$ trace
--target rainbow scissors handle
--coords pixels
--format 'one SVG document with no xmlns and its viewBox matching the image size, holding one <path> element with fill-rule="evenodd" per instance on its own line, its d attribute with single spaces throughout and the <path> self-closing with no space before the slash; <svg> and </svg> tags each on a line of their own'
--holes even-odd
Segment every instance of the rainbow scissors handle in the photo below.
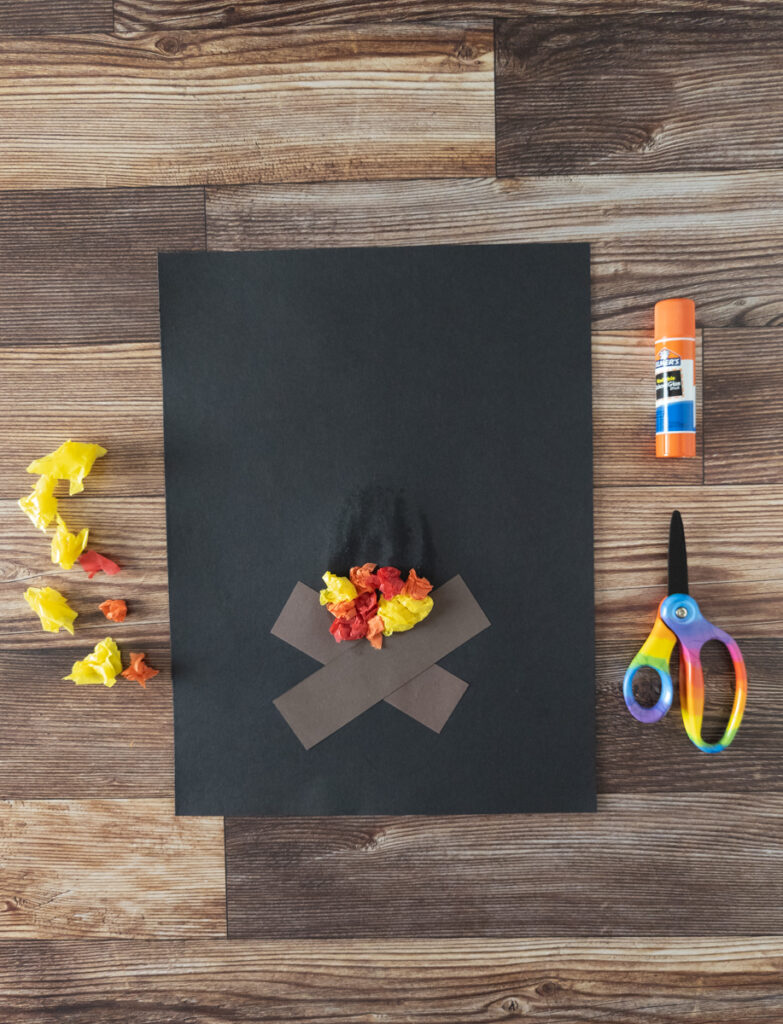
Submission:
<svg viewBox="0 0 783 1024">
<path fill-rule="evenodd" d="M 653 723 L 661 719 L 670 709 L 673 698 L 673 685 L 669 670 L 669 666 L 671 655 L 677 642 L 676 636 L 660 619 L 660 606 L 652 631 L 642 647 L 628 667 L 623 680 L 623 695 L 628 709 L 634 718 L 644 723 Z M 653 669 L 660 678 L 661 690 L 659 698 L 655 705 L 647 707 L 638 703 L 633 694 L 633 680 L 638 670 L 643 667 Z"/>
<path fill-rule="evenodd" d="M 662 602 L 659 611 L 660 619 L 675 633 L 680 645 L 685 670 L 680 680 L 680 699 L 683 722 L 687 734 L 695 746 L 705 752 L 720 752 L 730 745 L 741 723 L 747 696 L 747 672 L 741 652 L 735 640 L 703 617 L 696 601 L 687 594 L 671 594 Z M 735 671 L 735 688 L 733 704 L 729 719 L 721 739 L 717 743 L 707 744 L 701 737 L 704 703 L 704 682 L 700 656 L 701 649 L 709 640 L 717 640 L 728 649 Z"/>
<path fill-rule="evenodd" d="M 682 718 L 687 735 L 697 748 L 705 752 L 720 752 L 730 745 L 742 720 L 747 694 L 747 673 L 740 649 L 732 637 L 715 626 L 703 617 L 695 600 L 687 594 L 671 594 L 661 602 L 654 626 L 644 645 L 630 664 L 623 681 L 623 695 L 629 711 L 638 720 L 646 723 L 658 721 L 669 711 L 673 697 L 673 686 L 669 669 L 670 660 L 675 644 L 679 641 L 683 668 L 680 681 L 680 699 Z M 701 649 L 709 640 L 716 640 L 726 646 L 732 659 L 735 675 L 735 690 L 732 710 L 722 737 L 718 742 L 710 744 L 703 740 L 701 734 L 704 706 L 704 682 L 700 656 Z M 650 668 L 658 673 L 661 683 L 661 693 L 654 707 L 644 707 L 637 702 L 633 693 L 633 678 L 640 667 Z"/>
</svg>

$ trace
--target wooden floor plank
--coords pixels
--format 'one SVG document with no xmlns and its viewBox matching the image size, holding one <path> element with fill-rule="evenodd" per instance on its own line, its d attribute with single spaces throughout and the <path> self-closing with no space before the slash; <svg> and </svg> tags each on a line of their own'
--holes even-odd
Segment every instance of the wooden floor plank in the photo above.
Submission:
<svg viewBox="0 0 783 1024">
<path fill-rule="evenodd" d="M 225 935 L 223 824 L 220 818 L 175 818 L 170 800 L 62 801 L 17 801 L 0 803 L 0 843 L 3 865 L 0 899 L 0 937 L 9 939 L 146 938 L 218 937 Z"/>
<path fill-rule="evenodd" d="M 35 799 L 174 798 L 173 724 L 168 625 L 137 625 L 129 618 L 126 624 L 87 628 L 72 638 L 30 632 L 2 640 L 0 692 L 3 713 L 0 717 L 0 798 L 12 800 Z M 73 662 L 85 656 L 99 640 L 112 635 L 120 647 L 126 667 L 130 651 L 145 651 L 150 664 L 161 671 L 145 688 L 120 678 L 113 688 L 78 686 L 61 678 L 69 673 Z"/>
<path fill-rule="evenodd" d="M 60 507 L 71 528 L 90 527 L 90 545 L 116 559 L 123 569 L 115 578 L 100 574 L 90 581 L 78 565 L 68 572 L 50 563 L 49 538 L 34 528 L 13 501 L 0 501 L 0 535 L 3 539 L 0 590 L 0 735 L 0 797 L 63 798 L 172 796 L 173 792 L 173 735 L 166 567 L 164 503 L 162 497 L 95 497 L 90 484 L 106 475 L 105 485 L 122 495 L 125 470 L 122 460 L 110 453 L 92 472 L 84 494 L 60 500 Z M 130 651 L 146 651 L 150 664 L 162 671 L 143 691 L 137 684 L 120 679 L 113 688 L 76 686 L 63 680 L 73 665 L 107 635 L 115 638 L 128 665 Z M 26 586 L 52 586 L 64 594 L 78 615 L 75 635 L 45 633 L 22 597 Z M 126 599 L 130 613 L 123 624 L 109 623 L 97 606 L 102 600 L 118 597 Z"/>
<path fill-rule="evenodd" d="M 118 498 L 161 496 L 164 492 L 163 437 L 160 347 L 157 342 L 109 344 L 60 341 L 50 345 L 27 342 L 11 346 L 0 345 L 0 406 L 5 410 L 0 422 L 0 444 L 5 455 L 0 470 L 0 498 L 17 499 L 32 490 L 36 477 L 25 472 L 30 462 L 56 449 L 67 437 L 100 443 L 109 454 L 96 462 L 82 494 L 69 500 L 67 483 L 61 484 L 57 491 L 67 521 L 69 512 L 76 524 L 85 514 L 84 503 L 98 496 L 112 495 Z M 110 515 L 123 515 L 119 502 Z M 24 533 L 24 542 L 30 544 L 30 535 Z"/>
<path fill-rule="evenodd" d="M 255 181 L 435 177 L 494 173 L 494 100 L 493 35 L 490 21 L 474 25 L 435 23 L 269 34 L 259 30 L 147 34 L 126 40 L 112 35 L 39 37 L 35 41 L 0 37 L 0 189 L 172 185 Z"/>
<path fill-rule="evenodd" d="M 652 305 L 663 296 L 687 294 L 696 299 L 698 323 L 709 327 L 776 326 L 783 315 L 783 265 L 778 254 L 783 227 L 783 182 L 778 174 L 750 171 L 733 173 L 612 174 L 503 180 L 334 183 L 274 187 L 214 188 L 207 189 L 208 248 L 217 249 L 286 248 L 290 247 L 498 242 L 589 241 L 592 245 L 593 319 L 597 330 L 652 329 Z"/>
<path fill-rule="evenodd" d="M 684 483 L 699 484 L 703 478 L 702 443 L 702 331 L 697 332 L 695 370 L 696 402 L 696 458 L 659 460 L 655 455 L 654 341 L 652 331 L 598 332 L 592 338 L 593 435 L 595 487 Z"/>
<path fill-rule="evenodd" d="M 668 534 L 671 512 L 678 507 L 683 516 L 687 544 L 689 580 L 692 587 L 704 584 L 775 582 L 780 587 L 783 583 L 783 488 L 774 486 L 664 486 L 597 489 L 595 493 L 595 557 L 597 590 L 649 587 L 666 588 Z M 726 624 L 730 632 L 739 627 Z"/>
<path fill-rule="evenodd" d="M 36 342 L 46 345 L 56 342 L 158 341 L 157 250 L 204 248 L 204 202 L 202 188 L 180 189 L 106 189 L 37 193 L 24 191 L 0 196 L 0 309 L 0 345 Z M 47 362 L 45 351 L 24 379 L 29 390 L 39 376 L 50 385 L 58 367 L 53 354 Z M 80 381 L 64 374 L 60 377 L 60 394 L 78 395 Z M 111 380 L 102 383 L 111 390 Z M 4 411 L 9 396 L 4 394 Z"/>
<path fill-rule="evenodd" d="M 783 886 L 783 796 L 704 793 L 677 795 L 603 795 L 596 815 L 549 815 L 443 818 L 226 819 L 228 925 L 231 938 L 444 937 L 473 936 L 701 935 L 772 934 L 779 926 Z"/>
<path fill-rule="evenodd" d="M 150 625 L 166 625 L 168 621 L 168 603 L 166 570 L 165 505 L 162 497 L 96 497 L 86 492 L 69 499 L 65 483 L 66 496 L 59 498 L 59 510 L 72 530 L 89 527 L 88 546 L 115 559 L 122 569 L 115 577 L 100 572 L 91 580 L 76 562 L 70 571 L 52 563 L 50 558 L 51 530 L 46 534 L 36 529 L 14 501 L 0 501 L 0 529 L 2 537 L 2 576 L 0 580 L 0 638 L 31 633 L 37 641 L 41 639 L 38 619 L 22 599 L 24 588 L 50 586 L 63 591 L 79 614 L 76 627 L 78 633 L 92 636 L 110 627 L 96 605 L 106 598 L 126 598 L 130 607 L 125 623 L 113 627 L 121 632 L 133 628 L 134 634 Z M 67 640 L 67 634 L 47 635 L 50 645 Z M 121 478 L 121 468 L 113 473 Z"/>
<path fill-rule="evenodd" d="M 735 332 L 717 329 L 709 331 L 709 375 L 706 381 L 704 414 L 709 420 L 710 435 L 709 456 L 705 462 L 705 480 L 709 483 L 780 483 L 783 479 L 783 346 L 780 329 L 742 332 L 739 337 Z"/>
<path fill-rule="evenodd" d="M 481 1024 L 514 1018 L 557 1024 L 667 1024 L 686 1020 L 691 1024 L 778 1024 L 783 1012 L 783 938 L 745 938 L 729 939 L 464 940 L 387 942 L 130 941 L 34 942 L 0 944 L 0 993 L 13 1024 L 45 1024 L 65 1020 L 88 1024 L 248 1024 L 285 1021 L 313 1024 L 355 1024 L 359 1021 L 382 1020 L 390 1024 Z"/>
<path fill-rule="evenodd" d="M 497 171 L 500 175 L 702 170 L 780 168 L 783 164 L 783 145 L 779 128 L 783 119 L 783 16 L 769 8 L 758 12 L 717 17 L 712 11 L 689 14 L 536 17 L 498 22 L 496 48 Z"/>
<path fill-rule="evenodd" d="M 240 4 L 227 0 L 115 0 L 116 31 L 123 36 L 158 29 L 177 30 L 252 25 L 274 28 L 294 26 L 304 27 L 429 20 L 441 18 L 490 17 L 538 17 L 544 15 L 574 15 L 633 13 L 682 13 L 703 11 L 703 0 L 473 0 L 469 3 L 458 0 L 333 0 L 315 3 L 310 0 L 246 0 Z M 710 12 L 716 15 L 740 12 L 753 13 L 774 12 L 778 0 L 710 0 Z"/>
<path fill-rule="evenodd" d="M 4 0 L 0 7 L 0 34 L 32 35 L 42 33 L 111 32 L 113 25 L 113 12 L 111 0 L 29 0 Z"/>
</svg>

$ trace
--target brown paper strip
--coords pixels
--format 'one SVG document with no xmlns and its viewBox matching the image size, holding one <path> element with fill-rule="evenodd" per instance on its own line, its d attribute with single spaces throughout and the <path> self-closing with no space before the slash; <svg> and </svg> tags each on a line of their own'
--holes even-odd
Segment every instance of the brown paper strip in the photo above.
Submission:
<svg viewBox="0 0 783 1024">
<path fill-rule="evenodd" d="M 318 592 L 298 581 L 271 630 L 272 634 L 323 664 L 330 662 L 345 652 L 328 633 L 329 615 L 320 604 Z M 433 665 L 385 698 L 388 704 L 439 734 L 468 688 L 467 683 L 437 665 Z"/>
<path fill-rule="evenodd" d="M 469 684 L 437 665 L 433 665 L 384 698 L 385 702 L 437 733 L 440 733 L 467 689 Z"/>
<path fill-rule="evenodd" d="M 410 631 L 389 637 L 379 652 L 367 644 L 355 645 L 276 699 L 274 703 L 304 746 L 309 749 L 389 695 L 427 668 L 489 626 L 489 622 L 460 576 L 456 576 L 433 593 L 434 607 L 429 617 Z"/>
</svg>

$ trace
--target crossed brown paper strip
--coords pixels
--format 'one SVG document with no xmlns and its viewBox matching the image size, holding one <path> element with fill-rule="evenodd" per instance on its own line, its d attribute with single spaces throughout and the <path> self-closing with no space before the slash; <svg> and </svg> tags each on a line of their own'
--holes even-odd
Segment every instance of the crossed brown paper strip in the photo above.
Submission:
<svg viewBox="0 0 783 1024">
<path fill-rule="evenodd" d="M 433 593 L 434 604 L 431 614 L 413 630 L 387 638 L 380 652 L 364 642 L 338 647 L 328 631 L 328 622 L 316 591 L 298 582 L 272 629 L 272 634 L 321 662 L 324 666 L 276 699 L 274 704 L 307 750 L 382 700 L 439 733 L 469 686 L 435 663 L 491 625 L 461 577 L 457 575 Z"/>
</svg>

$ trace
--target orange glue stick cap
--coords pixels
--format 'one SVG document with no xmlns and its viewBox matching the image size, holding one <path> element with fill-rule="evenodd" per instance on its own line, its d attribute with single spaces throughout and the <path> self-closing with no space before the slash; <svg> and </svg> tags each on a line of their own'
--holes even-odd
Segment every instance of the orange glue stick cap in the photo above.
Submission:
<svg viewBox="0 0 783 1024">
<path fill-rule="evenodd" d="M 656 302 L 654 310 L 654 331 L 656 340 L 666 338 L 674 339 L 679 338 L 694 338 L 696 329 L 695 316 L 695 302 L 689 298 L 671 298 Z"/>
</svg>

